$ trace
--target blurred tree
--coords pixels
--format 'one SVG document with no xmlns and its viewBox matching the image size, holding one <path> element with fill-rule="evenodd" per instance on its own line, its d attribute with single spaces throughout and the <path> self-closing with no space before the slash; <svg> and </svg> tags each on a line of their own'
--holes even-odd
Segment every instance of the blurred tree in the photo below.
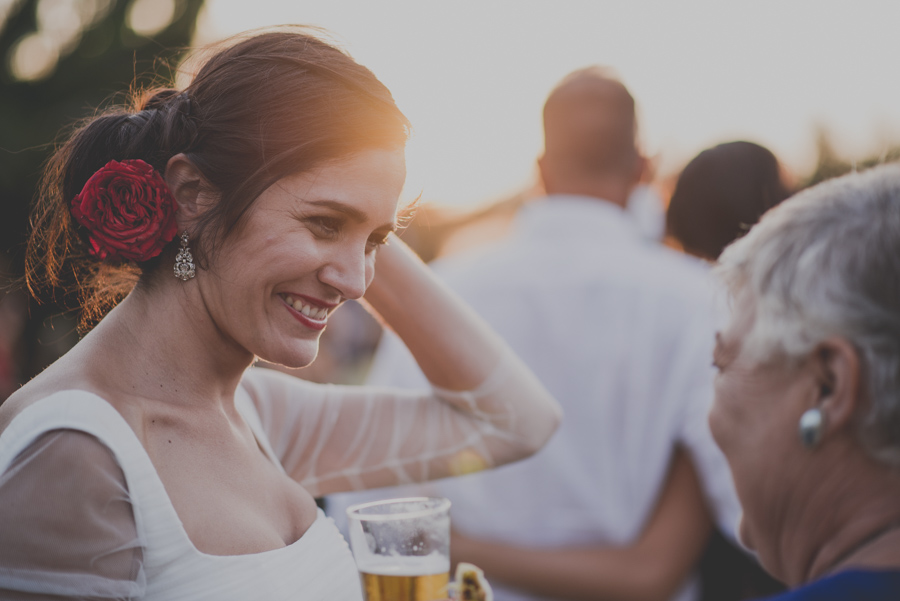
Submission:
<svg viewBox="0 0 900 601">
<path fill-rule="evenodd" d="M 850 161 L 841 157 L 835 148 L 829 131 L 825 128 L 819 128 L 817 132 L 817 164 L 811 173 L 800 181 L 798 189 L 809 187 L 828 179 L 840 176 L 855 170 L 861 171 L 877 165 L 900 160 L 900 144 L 886 145 L 880 154 L 867 156 L 860 160 Z"/>
<path fill-rule="evenodd" d="M 191 42 L 202 0 L 0 0 L 0 141 L 0 251 L 9 257 L 13 279 L 22 275 L 29 203 L 36 189 L 42 166 L 59 140 L 60 130 L 94 113 L 98 107 L 127 100 L 127 91 L 172 81 L 179 56 Z M 47 341 L 47 318 L 65 309 L 55 304 L 32 304 L 16 356 L 20 358 L 20 377 L 30 378 L 74 342 L 74 328 L 63 326 L 63 340 L 44 349 L 38 340 Z"/>
</svg>

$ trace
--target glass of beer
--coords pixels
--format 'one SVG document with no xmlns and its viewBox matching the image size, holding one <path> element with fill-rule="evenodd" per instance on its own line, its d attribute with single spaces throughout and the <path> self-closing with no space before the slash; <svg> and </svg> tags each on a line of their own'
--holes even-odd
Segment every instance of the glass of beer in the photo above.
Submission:
<svg viewBox="0 0 900 601">
<path fill-rule="evenodd" d="M 350 543 L 359 572 L 366 601 L 435 601 L 448 598 L 447 586 L 449 581 L 450 561 L 449 548 L 450 536 L 449 499 L 418 497 L 397 499 L 355 505 L 347 508 Z"/>
</svg>

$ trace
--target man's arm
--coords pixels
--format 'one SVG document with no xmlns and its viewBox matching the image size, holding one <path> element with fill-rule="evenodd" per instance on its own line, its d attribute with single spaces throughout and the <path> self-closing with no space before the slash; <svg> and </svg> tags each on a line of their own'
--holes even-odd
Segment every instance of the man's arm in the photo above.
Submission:
<svg viewBox="0 0 900 601">
<path fill-rule="evenodd" d="M 679 449 L 675 454 L 670 472 L 656 507 L 640 538 L 628 547 L 591 547 L 527 548 L 495 543 L 455 534 L 450 545 L 454 563 L 464 561 L 480 566 L 489 580 L 540 595 L 561 599 L 581 600 L 664 601 L 672 597 L 698 562 L 711 531 L 711 523 L 697 477 L 687 453 Z"/>
</svg>

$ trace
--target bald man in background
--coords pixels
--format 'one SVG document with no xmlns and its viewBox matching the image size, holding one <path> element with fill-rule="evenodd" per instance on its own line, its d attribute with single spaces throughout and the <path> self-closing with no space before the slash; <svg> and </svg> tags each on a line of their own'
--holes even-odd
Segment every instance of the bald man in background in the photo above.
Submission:
<svg viewBox="0 0 900 601">
<path fill-rule="evenodd" d="M 705 267 L 694 260 L 645 241 L 624 208 L 646 165 L 637 146 L 635 104 L 625 86 L 600 67 L 570 73 L 551 93 L 544 108 L 545 150 L 538 163 L 546 196 L 526 206 L 516 218 L 510 235 L 494 244 L 434 262 L 435 270 L 510 344 L 564 407 L 563 425 L 542 452 L 517 464 L 434 483 L 425 489 L 382 491 L 381 497 L 425 493 L 452 499 L 453 561 L 469 561 L 483 568 L 498 601 L 546 599 L 649 599 L 691 601 L 699 598 L 693 571 L 711 529 L 710 514 L 732 535 L 739 511 L 728 468 L 708 432 L 706 414 L 713 395 L 711 357 L 715 327 L 713 294 Z M 376 356 L 370 383 L 418 388 L 428 385 L 398 337 L 386 335 Z M 337 514 L 359 495 L 328 499 L 331 511 Z M 461 469 L 478 469 L 476 457 Z"/>
</svg>

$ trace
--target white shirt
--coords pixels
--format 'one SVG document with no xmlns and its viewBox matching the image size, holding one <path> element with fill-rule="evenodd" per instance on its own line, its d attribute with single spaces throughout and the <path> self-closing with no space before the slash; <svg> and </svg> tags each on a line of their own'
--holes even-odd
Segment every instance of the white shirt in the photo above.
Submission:
<svg viewBox="0 0 900 601">
<path fill-rule="evenodd" d="M 720 527 L 732 537 L 740 511 L 726 462 L 710 436 L 706 417 L 712 398 L 713 370 L 711 360 L 716 322 L 715 297 L 706 266 L 697 261 L 642 239 L 632 219 L 617 206 L 599 199 L 556 195 L 528 205 L 518 214 L 511 236 L 491 246 L 436 262 L 435 270 L 508 342 L 564 408 L 563 425 L 543 450 L 530 459 L 490 471 L 434 483 L 430 492 L 452 499 L 452 525 L 462 533 L 512 544 L 542 547 L 599 544 L 627 544 L 637 538 L 655 506 L 676 444 L 682 444 L 690 453 Z M 427 385 L 408 352 L 396 337 L 385 337 L 373 366 L 371 382 L 416 387 Z M 342 508 L 360 497 L 329 499 L 329 508 L 339 520 Z M 497 601 L 535 599 L 494 586 Z M 685 588 L 675 599 L 694 599 L 695 592 Z M 397 496 L 395 490 L 381 496 Z"/>
</svg>

